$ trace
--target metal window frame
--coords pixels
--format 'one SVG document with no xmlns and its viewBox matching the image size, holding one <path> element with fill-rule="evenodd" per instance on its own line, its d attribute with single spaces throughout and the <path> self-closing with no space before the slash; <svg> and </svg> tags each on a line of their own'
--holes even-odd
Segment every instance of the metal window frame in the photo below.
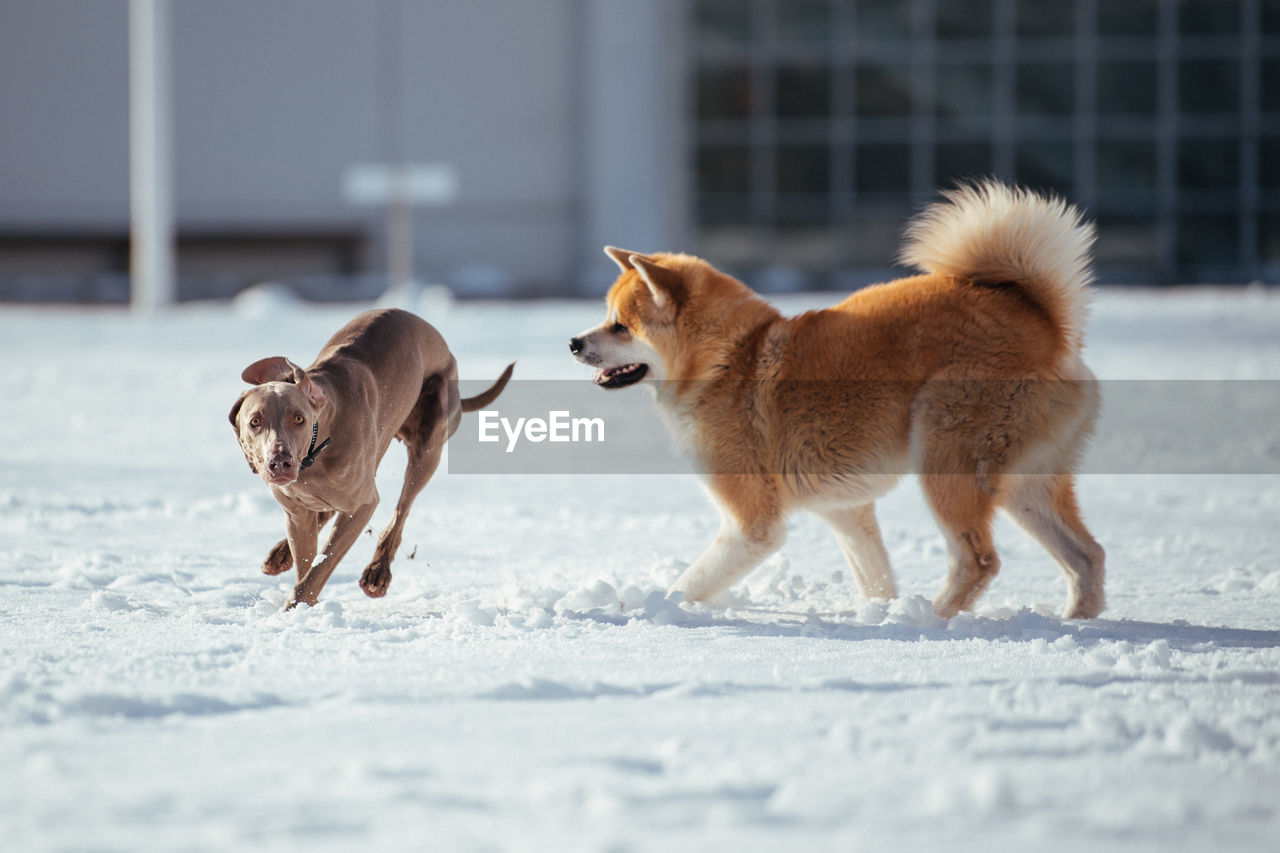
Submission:
<svg viewBox="0 0 1280 853">
<path fill-rule="evenodd" d="M 1074 37 L 1067 39 L 1028 39 L 1017 36 L 1017 0 L 993 0 L 991 38 L 940 43 L 936 36 L 937 4 L 948 0 L 910 0 L 911 40 L 887 46 L 869 43 L 858 37 L 854 0 L 832 0 L 832 35 L 822 53 L 805 54 L 807 60 L 826 65 L 831 81 L 831 112 L 828 118 L 801 121 L 777 118 L 775 78 L 780 62 L 798 54 L 780 42 L 776 14 L 785 0 L 743 0 L 750 5 L 751 40 L 735 58 L 749 62 L 755 112 L 744 121 L 701 121 L 690 111 L 690 160 L 700 141 L 743 142 L 751 151 L 750 205 L 754 252 L 747 267 L 766 268 L 779 256 L 780 200 L 774 186 L 779 145 L 802 138 L 829 146 L 827 199 L 829 227 L 836 232 L 837 269 L 830 272 L 838 280 L 881 277 L 887 270 L 863 267 L 847 230 L 857 218 L 874 212 L 883 195 L 873 199 L 857 188 L 856 144 L 863 142 L 902 142 L 909 146 L 909 190 L 900 208 L 916 209 L 935 196 L 938 181 L 934 166 L 940 145 L 947 144 L 934 106 L 936 80 L 949 64 L 969 56 L 989 58 L 992 65 L 991 117 L 977 135 L 992 143 L 992 174 L 1012 181 L 1020 142 L 1067 138 L 1073 146 L 1070 197 L 1092 215 L 1149 217 L 1150 203 L 1133 206 L 1111 194 L 1103 202 L 1097 167 L 1099 139 L 1155 138 L 1154 215 L 1150 217 L 1157 254 L 1150 270 L 1103 269 L 1104 276 L 1162 284 L 1223 274 L 1244 282 L 1277 273 L 1263 268 L 1259 252 L 1260 216 L 1280 213 L 1280 200 L 1259 187 L 1261 137 L 1280 134 L 1280 116 L 1261 113 L 1262 61 L 1280 59 L 1280 36 L 1260 34 L 1261 0 L 1240 0 L 1241 30 L 1236 36 L 1188 36 L 1179 32 L 1179 0 L 1158 0 L 1154 36 L 1109 36 L 1098 33 L 1100 0 L 1075 0 Z M 906 46 L 912 75 L 913 99 L 910 115 L 902 121 L 869 119 L 859 114 L 855 84 L 857 70 Z M 1228 59 L 1239 64 L 1239 111 L 1226 123 L 1221 116 L 1179 112 L 1179 67 L 1182 60 Z M 1101 116 L 1097 111 L 1098 63 L 1125 59 L 1155 61 L 1157 103 L 1151 116 Z M 1181 140 L 1217 136 L 1237 139 L 1239 170 L 1235 188 L 1220 192 L 1181 189 L 1178 184 L 1178 148 Z M 1016 113 L 1015 91 L 1018 62 L 1070 61 L 1075 89 L 1070 115 L 1047 117 Z M 1178 263 L 1179 218 L 1183 215 L 1234 215 L 1239 235 L 1230 269 L 1198 269 Z M 700 63 L 719 61 L 699 52 L 692 0 L 689 5 L 692 86 Z M 696 213 L 692 225 L 695 244 L 701 242 Z"/>
</svg>

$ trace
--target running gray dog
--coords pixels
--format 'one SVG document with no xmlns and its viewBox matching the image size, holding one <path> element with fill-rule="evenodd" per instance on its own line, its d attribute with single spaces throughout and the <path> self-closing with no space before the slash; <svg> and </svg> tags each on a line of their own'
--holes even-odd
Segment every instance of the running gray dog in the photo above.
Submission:
<svg viewBox="0 0 1280 853">
<path fill-rule="evenodd" d="M 251 470 L 262 477 L 287 515 L 286 538 L 273 547 L 264 562 L 262 572 L 275 576 L 297 566 L 297 582 L 288 607 L 316 604 L 321 589 L 369 521 L 380 500 L 375 483 L 376 469 L 394 437 L 404 442 L 409 454 L 403 488 L 390 523 L 380 536 L 371 562 L 361 575 L 360 586 L 369 597 L 384 597 L 391 581 L 390 565 L 398 548 L 410 505 L 437 469 L 445 443 L 458 428 L 461 413 L 479 410 L 496 400 L 512 374 L 514 362 L 486 392 L 463 400 L 458 395 L 456 362 L 441 335 L 428 323 L 404 310 L 388 309 L 362 313 L 337 332 L 305 370 L 281 355 L 260 360 L 243 370 L 242 379 L 255 386 L 241 395 L 228 415 Z M 337 517 L 322 554 L 316 558 L 319 529 Z"/>
</svg>

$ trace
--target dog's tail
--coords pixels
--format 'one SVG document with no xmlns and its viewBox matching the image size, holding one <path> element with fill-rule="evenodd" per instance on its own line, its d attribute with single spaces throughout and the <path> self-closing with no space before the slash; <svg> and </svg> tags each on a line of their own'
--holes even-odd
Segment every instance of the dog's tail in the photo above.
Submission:
<svg viewBox="0 0 1280 853">
<path fill-rule="evenodd" d="M 1091 249 L 1096 236 L 1093 225 L 1084 221 L 1081 212 L 1057 196 L 1043 197 L 1025 189 L 1009 187 L 991 178 L 942 193 L 947 201 L 931 204 L 908 224 L 899 260 L 924 272 L 954 276 L 974 281 L 1016 283 L 1055 322 L 1072 351 L 1080 348 L 1090 300 Z"/>
<path fill-rule="evenodd" d="M 463 412 L 470 412 L 479 410 L 491 404 L 502 392 L 511 377 L 515 365 L 513 361 L 490 388 L 478 395 L 460 400 L 460 407 Z"/>
</svg>

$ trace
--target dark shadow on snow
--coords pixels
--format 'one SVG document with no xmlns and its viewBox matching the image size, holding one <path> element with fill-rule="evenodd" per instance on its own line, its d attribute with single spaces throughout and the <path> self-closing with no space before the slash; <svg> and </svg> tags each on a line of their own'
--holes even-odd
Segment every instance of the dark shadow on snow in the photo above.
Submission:
<svg viewBox="0 0 1280 853">
<path fill-rule="evenodd" d="M 907 642 L 979 639 L 1024 642 L 1043 640 L 1050 642 L 1069 636 L 1084 648 L 1107 642 L 1126 642 L 1143 645 L 1163 640 L 1177 651 L 1201 651 L 1209 647 L 1267 649 L 1280 647 L 1280 631 L 1190 625 L 1184 622 L 1164 623 L 1127 620 L 1067 620 L 1024 610 L 1005 618 L 963 615 L 937 627 L 929 627 L 890 615 L 882 624 L 851 624 L 840 617 L 855 618 L 853 613 L 802 614 L 754 607 L 750 612 L 761 617 L 761 621 L 707 610 L 684 611 L 678 619 L 657 621 L 643 611 L 609 613 L 603 610 L 560 614 L 568 618 L 619 625 L 640 621 L 688 629 L 726 629 L 738 635 L 751 637 L 802 638 L 854 641 L 885 640 Z"/>
</svg>

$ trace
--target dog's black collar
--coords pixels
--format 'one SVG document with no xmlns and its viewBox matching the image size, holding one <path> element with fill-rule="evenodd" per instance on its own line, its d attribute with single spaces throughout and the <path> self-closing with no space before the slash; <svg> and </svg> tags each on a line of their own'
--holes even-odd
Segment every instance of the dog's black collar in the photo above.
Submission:
<svg viewBox="0 0 1280 853">
<path fill-rule="evenodd" d="M 311 440 L 307 455 L 302 460 L 300 464 L 300 469 L 304 470 L 310 467 L 315 461 L 320 452 L 324 450 L 329 444 L 331 439 L 327 438 L 317 446 L 316 444 L 318 433 L 318 421 L 313 423 Z"/>
</svg>

